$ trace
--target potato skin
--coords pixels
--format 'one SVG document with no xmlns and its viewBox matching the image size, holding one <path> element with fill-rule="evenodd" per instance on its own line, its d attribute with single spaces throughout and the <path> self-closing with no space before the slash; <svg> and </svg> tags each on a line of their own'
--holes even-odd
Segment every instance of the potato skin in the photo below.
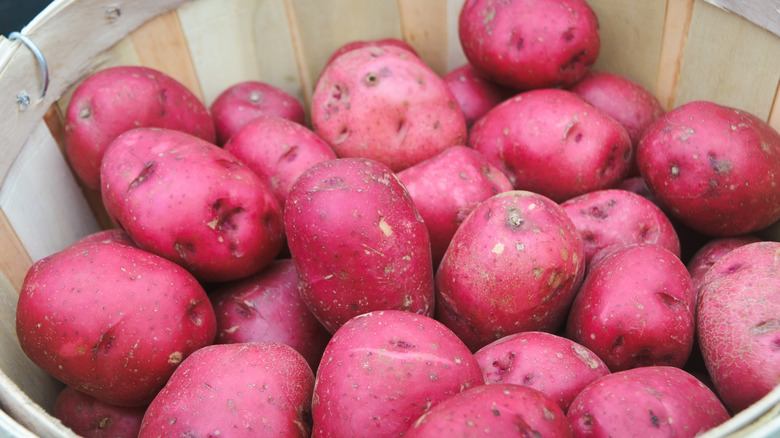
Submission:
<svg viewBox="0 0 780 438">
<path fill-rule="evenodd" d="M 33 362 L 62 382 L 104 402 L 119 406 L 141 406 L 149 403 L 183 359 L 196 350 L 213 342 L 216 331 L 216 322 L 212 307 L 204 290 L 192 275 L 172 262 L 128 245 L 98 242 L 73 245 L 35 263 L 26 276 L 17 305 L 16 330 L 22 349 Z"/>
<path fill-rule="evenodd" d="M 352 317 L 371 311 L 391 309 L 403 310 L 432 316 L 434 303 L 433 270 L 428 232 L 407 191 L 388 167 L 373 160 L 358 158 L 341 158 L 316 164 L 301 175 L 290 191 L 284 213 L 285 227 L 291 256 L 299 276 L 299 292 L 313 313 L 331 333 Z"/>
<path fill-rule="evenodd" d="M 776 179 L 780 174 L 780 134 L 764 121 L 747 112 L 706 101 L 695 101 L 681 105 L 665 114 L 648 128 L 638 146 L 637 159 L 639 169 L 649 188 L 670 213 L 695 230 L 713 236 L 720 237 L 751 233 L 769 226 L 780 218 L 780 185 Z"/>
<path fill-rule="evenodd" d="M 607 375 L 591 383 L 576 397 L 567 413 L 567 417 L 576 437 L 683 437 L 694 437 L 728 420 L 729 415 L 722 403 L 712 391 L 692 375 L 676 367 L 653 366 L 636 368 Z"/>
<path fill-rule="evenodd" d="M 432 257 L 435 268 L 439 264 L 456 230 L 474 208 L 481 202 L 499 193 L 512 190 L 512 186 L 507 177 L 480 154 L 465 146 L 457 145 L 448 148 L 440 154 L 397 173 L 397 177 L 403 183 L 425 223 L 430 236 Z"/>
<path fill-rule="evenodd" d="M 102 199 L 109 214 L 131 237 L 139 247 L 169 259 L 186 268 L 201 281 L 211 282 L 230 281 L 254 274 L 269 264 L 280 251 L 284 240 L 282 210 L 266 183 L 230 153 L 216 146 L 181 132 L 150 128 L 138 128 L 120 135 L 107 150 L 102 163 Z"/>
<path fill-rule="evenodd" d="M 60 420 L 64 426 L 69 428 L 78 435 L 84 438 L 137 438 L 146 407 L 120 407 L 107 404 L 95 398 L 80 392 L 70 387 L 66 386 L 57 397 L 54 407 L 54 416 Z"/>
<path fill-rule="evenodd" d="M 307 438 L 310 433 L 310 413 L 314 376 L 303 357 L 289 346 L 272 342 L 212 345 L 198 350 L 182 363 L 148 408 L 142 422 L 139 438 L 152 437 L 217 436 L 221 435 L 241 437 L 274 436 Z"/>
<path fill-rule="evenodd" d="M 111 141 L 123 132 L 139 127 L 154 127 L 179 130 L 211 142 L 216 140 L 215 130 L 209 111 L 196 95 L 175 79 L 157 70 L 140 66 L 117 66 L 98 71 L 79 84 L 69 102 L 65 117 L 65 149 L 73 169 L 87 187 L 100 191 L 100 162 Z"/>
<path fill-rule="evenodd" d="M 614 248 L 608 248 L 597 254 L 589 267 L 584 280 L 571 306 L 566 327 L 566 337 L 588 348 L 599 356 L 613 372 L 649 365 L 682 367 L 689 356 L 693 345 L 695 318 L 695 293 L 686 267 L 673 253 L 657 245 L 643 243 Z"/>
<path fill-rule="evenodd" d="M 462 437 L 493 437 L 497 436 L 548 437 L 572 437 L 572 431 L 561 408 L 547 396 L 536 390 L 525 386 L 505 383 L 503 384 L 483 385 L 466 390 L 445 400 L 422 415 L 404 435 L 409 438 Z"/>
<path fill-rule="evenodd" d="M 736 236 L 711 239 L 695 252 L 686 265 L 692 280 L 693 288 L 697 295 L 697 303 L 700 289 L 707 271 L 721 258 L 734 249 L 750 243 L 755 243 L 761 241 L 757 236 L 751 235 Z"/>
<path fill-rule="evenodd" d="M 327 346 L 317 373 L 312 405 L 313 423 L 313 438 L 338 437 L 370 437 L 374 438 L 397 436 L 409 428 L 414 420 L 432 406 L 468 388 L 481 385 L 483 381 L 477 364 L 468 348 L 446 327 L 432 318 L 404 311 L 388 310 L 367 313 L 353 318 L 339 328 Z"/>
<path fill-rule="evenodd" d="M 529 331 L 509 335 L 483 347 L 474 354 L 482 372 L 486 384 L 511 384 L 522 385 L 540 391 L 552 400 L 566 413 L 572 401 L 580 391 L 593 381 L 611 372 L 606 365 L 595 353 L 585 347 L 567 338 L 546 332 Z"/>
<path fill-rule="evenodd" d="M 487 0 L 468 0 L 463 4 L 458 20 L 458 33 L 463 50 L 469 62 L 488 77 L 503 85 L 520 90 L 560 87 L 565 87 L 574 83 L 590 70 L 600 52 L 600 40 L 597 17 L 585 0 L 516 0 L 511 2 Z"/>
<path fill-rule="evenodd" d="M 465 118 L 452 93 L 444 81 L 413 53 L 393 45 L 359 47 L 338 56 L 322 73 L 313 92 L 311 114 L 313 131 L 323 138 L 341 158 L 360 157 L 382 162 L 396 172 L 436 155 L 449 146 L 465 143 L 467 136 Z"/>
<path fill-rule="evenodd" d="M 518 92 L 514 89 L 505 87 L 486 78 L 470 64 L 466 63 L 450 71 L 444 76 L 444 80 L 450 89 L 463 112 L 466 121 L 467 127 L 471 127 L 475 122 L 495 106 Z"/>
<path fill-rule="evenodd" d="M 778 298 L 780 280 L 777 265 L 777 256 L 780 251 L 780 242 L 758 242 L 744 245 L 729 252 L 711 266 L 700 285 L 700 295 L 697 310 L 697 337 L 705 364 L 719 395 L 733 412 L 739 412 L 760 399 L 776 386 L 780 378 L 780 305 Z"/>
<path fill-rule="evenodd" d="M 475 208 L 455 234 L 436 273 L 436 317 L 452 330 L 474 351 L 506 335 L 530 330 L 553 332 L 561 325 L 584 275 L 585 261 L 581 237 L 564 211 L 550 199 L 534 193 L 522 191 L 509 191 L 494 196 L 484 201 Z"/>
<path fill-rule="evenodd" d="M 418 55 L 414 48 L 404 41 L 405 40 L 394 38 L 383 38 L 385 39 L 373 40 L 353 40 L 343 45 L 333 52 L 328 60 L 324 65 L 323 70 L 327 68 L 331 64 L 333 60 L 345 53 L 354 50 L 365 47 L 375 47 L 394 46 L 408 51 L 418 57 Z"/>
<path fill-rule="evenodd" d="M 521 93 L 499 104 L 481 118 L 470 130 L 468 144 L 506 174 L 512 182 L 515 189 L 531 191 L 545 196 L 559 203 L 571 198 L 591 191 L 615 187 L 627 176 L 632 155 L 631 141 L 625 128 L 613 119 L 570 91 L 555 89 L 542 89 Z"/>
</svg>

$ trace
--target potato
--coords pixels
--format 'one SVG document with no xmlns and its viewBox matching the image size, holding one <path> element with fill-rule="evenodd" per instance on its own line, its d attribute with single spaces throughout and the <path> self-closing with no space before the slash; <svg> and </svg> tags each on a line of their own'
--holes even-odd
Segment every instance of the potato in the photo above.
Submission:
<svg viewBox="0 0 780 438">
<path fill-rule="evenodd" d="M 729 419 L 729 414 L 714 393 L 692 375 L 676 367 L 654 366 L 635 368 L 603 376 L 586 387 L 574 400 L 566 416 L 577 437 L 695 437 Z"/>
<path fill-rule="evenodd" d="M 466 0 L 461 9 L 458 20 L 458 33 L 465 56 L 472 65 L 488 77 L 506 86 L 520 90 L 569 86 L 582 78 L 590 69 L 600 53 L 600 42 L 598 18 L 585 0 L 548 0 L 544 1 L 522 0 L 503 2 L 488 0 Z"/>
<path fill-rule="evenodd" d="M 229 140 L 225 144 L 223 148 L 234 155 L 265 181 L 283 209 L 290 189 L 295 180 L 307 169 L 317 163 L 337 158 L 335 154 L 326 142 L 307 128 L 299 124 L 279 117 L 265 116 L 258 116 L 248 123 Z"/>
<path fill-rule="evenodd" d="M 570 199 L 560 204 L 582 236 L 587 263 L 599 251 L 604 248 L 617 245 L 628 245 L 638 243 L 650 243 L 660 245 L 680 257 L 680 242 L 674 226 L 660 208 L 644 197 L 629 191 L 617 189 L 605 189 L 591 192 Z"/>
<path fill-rule="evenodd" d="M 149 128 L 138 128 L 120 135 L 109 147 L 102 162 L 102 198 L 108 213 L 127 232 L 140 248 L 174 261 L 187 269 L 200 280 L 210 282 L 228 281 L 246 277 L 259 271 L 270 263 L 280 251 L 284 238 L 282 210 L 266 183 L 230 153 L 212 144 L 178 131 Z"/>
<path fill-rule="evenodd" d="M 149 403 L 183 359 L 192 352 L 213 342 L 216 332 L 216 323 L 213 310 L 204 290 L 192 275 L 177 265 L 163 258 L 124 244 L 96 242 L 76 244 L 36 262 L 26 275 L 17 305 L 16 332 L 23 351 L 37 365 L 62 382 L 103 402 L 119 406 L 142 406 Z"/>
<path fill-rule="evenodd" d="M 436 317 L 452 330 L 474 351 L 504 336 L 524 331 L 541 331 L 554 332 L 564 322 L 565 316 L 584 275 L 585 260 L 582 239 L 565 212 L 551 200 L 535 193 L 520 191 L 509 191 L 491 197 L 477 206 L 461 225 L 455 234 L 436 273 Z"/>
<path fill-rule="evenodd" d="M 140 429 L 139 438 L 151 437 L 216 436 L 258 436 L 309 437 L 311 431 L 310 414 L 314 376 L 303 357 L 289 346 L 272 342 L 238 344 L 222 344 L 205 347 L 197 351 L 184 361 L 147 409 Z"/>
<path fill-rule="evenodd" d="M 396 172 L 434 156 L 450 146 L 465 143 L 467 134 L 464 116 L 453 95 L 442 78 L 411 52 L 393 45 L 359 47 L 338 56 L 322 73 L 313 92 L 311 114 L 313 130 L 326 141 L 340 158 L 366 158 L 381 162 Z"/>
<path fill-rule="evenodd" d="M 780 134 L 764 121 L 748 112 L 706 101 L 695 101 L 678 106 L 659 119 L 648 128 L 638 146 L 637 161 L 641 173 L 649 188 L 670 213 L 695 230 L 712 236 L 723 237 L 750 233 L 766 227 L 780 219 L 780 185 L 776 179 L 780 174 Z"/>
<path fill-rule="evenodd" d="M 642 243 L 615 248 L 607 248 L 597 254 L 589 267 L 584 280 L 571 306 L 567 321 L 566 337 L 588 348 L 600 357 L 612 372 L 650 365 L 683 367 L 690 354 L 693 344 L 695 316 L 695 296 L 687 269 L 680 259 L 668 250 L 658 245 Z"/>
<path fill-rule="evenodd" d="M 216 134 L 216 144 L 223 145 L 239 131 L 245 125 L 259 116 L 270 116 L 283 118 L 302 125 L 306 123 L 305 113 L 302 103 L 296 98 L 278 87 L 264 82 L 251 80 L 237 83 L 230 86 L 217 96 L 209 107 Z"/>
<path fill-rule="evenodd" d="M 743 235 L 730 237 L 716 238 L 709 241 L 696 251 L 686 265 L 692 280 L 693 288 L 697 295 L 697 303 L 700 289 L 706 273 L 712 265 L 725 255 L 732 250 L 747 244 L 762 241 L 757 236 L 751 235 Z"/>
<path fill-rule="evenodd" d="M 102 158 L 111 141 L 125 131 L 139 127 L 156 127 L 183 131 L 209 142 L 215 142 L 215 130 L 209 111 L 196 95 L 175 79 L 157 70 L 139 66 L 118 66 L 100 70 L 89 76 L 78 85 L 69 101 L 65 116 L 65 151 L 74 171 L 88 188 L 100 191 L 100 166 Z"/>
<path fill-rule="evenodd" d="M 409 438 L 466 437 L 485 437 L 506 436 L 529 437 L 572 437 L 572 431 L 561 408 L 539 391 L 523 386 L 511 384 L 496 384 L 473 387 L 445 400 L 422 415 L 404 435 Z"/>
<path fill-rule="evenodd" d="M 484 383 L 479 368 L 470 351 L 450 330 L 432 318 L 403 311 L 390 310 L 366 313 L 353 318 L 340 327 L 327 346 L 318 370 L 312 404 L 313 438 L 334 437 L 368 437 L 375 438 L 397 436 L 407 430 L 418 417 L 440 402 L 464 390 Z"/>
<path fill-rule="evenodd" d="M 404 40 L 396 38 L 383 38 L 385 39 L 373 40 L 353 40 L 341 46 L 335 51 L 331 55 L 324 65 L 323 70 L 325 70 L 333 61 L 333 60 L 341 55 L 350 51 L 365 47 L 375 47 L 394 46 L 408 51 L 416 56 L 418 55 L 414 48 L 404 41 Z"/>
<path fill-rule="evenodd" d="M 305 358 L 312 370 L 316 369 L 330 335 L 308 309 L 298 293 L 297 272 L 291 259 L 277 259 L 259 273 L 244 279 L 215 285 L 209 289 L 208 293 L 216 314 L 217 332 L 215 343 L 242 343 L 268 341 L 281 343 L 291 346 Z"/>
<path fill-rule="evenodd" d="M 776 386 L 780 380 L 780 302 L 777 295 L 780 282 L 777 265 L 777 256 L 780 251 L 780 242 L 758 242 L 741 246 L 724 255 L 707 271 L 701 284 L 697 313 L 697 337 L 705 364 L 720 397 L 733 412 L 739 412 L 760 399 Z"/>
<path fill-rule="evenodd" d="M 444 80 L 450 89 L 463 112 L 467 127 L 471 127 L 475 122 L 491 109 L 516 93 L 515 89 L 508 88 L 496 83 L 485 77 L 470 64 L 466 63 L 450 71 L 444 76 Z"/>
<path fill-rule="evenodd" d="M 341 158 L 316 164 L 303 173 L 291 188 L 284 212 L 285 226 L 291 256 L 299 276 L 299 291 L 303 300 L 321 323 L 332 333 L 352 317 L 371 311 L 388 309 L 405 310 L 431 316 L 434 308 L 433 270 L 428 232 L 407 191 L 387 166 L 373 160 L 357 158 Z"/>
<path fill-rule="evenodd" d="M 431 250 L 434 266 L 438 266 L 456 230 L 474 208 L 481 202 L 499 193 L 512 190 L 512 186 L 507 177 L 480 154 L 468 147 L 457 145 L 449 148 L 438 155 L 399 172 L 397 176 L 407 189 L 428 230 L 431 242 Z"/>
<path fill-rule="evenodd" d="M 506 174 L 512 182 L 515 189 L 532 191 L 547 197 L 559 203 L 571 198 L 591 191 L 615 187 L 627 176 L 632 155 L 631 141 L 625 128 L 605 113 L 591 105 L 570 91 L 555 89 L 544 89 L 524 92 L 499 104 L 486 114 L 470 130 L 468 144 Z"/>
<path fill-rule="evenodd" d="M 474 354 L 482 372 L 486 384 L 513 384 L 525 386 L 539 391 L 556 403 L 565 414 L 576 395 L 591 382 L 611 372 L 598 356 L 583 346 L 563 337 L 545 332 L 529 331 L 509 335 L 483 347 Z"/>
<path fill-rule="evenodd" d="M 84 438 L 100 438 L 104 437 L 119 438 L 137 438 L 146 407 L 122 407 L 110 405 L 74 389 L 66 386 L 56 398 L 53 413 L 56 418 L 78 435 Z"/>
</svg>

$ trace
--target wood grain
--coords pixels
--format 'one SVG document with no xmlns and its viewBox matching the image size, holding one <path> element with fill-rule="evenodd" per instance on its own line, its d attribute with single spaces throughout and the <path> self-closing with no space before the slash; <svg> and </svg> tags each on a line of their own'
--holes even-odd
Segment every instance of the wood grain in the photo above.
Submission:
<svg viewBox="0 0 780 438">
<path fill-rule="evenodd" d="M 780 0 L 764 0 L 760 1 L 748 0 L 704 0 L 709 3 L 723 9 L 744 17 L 759 26 L 771 32 L 775 35 L 780 37 Z"/>
<path fill-rule="evenodd" d="M 423 61 L 434 71 L 441 76 L 445 75 L 449 70 L 448 59 L 448 46 L 450 42 L 448 36 L 448 0 L 427 0 L 423 2 L 416 0 L 398 0 L 398 5 L 400 16 L 403 39 L 412 46 Z"/>
</svg>

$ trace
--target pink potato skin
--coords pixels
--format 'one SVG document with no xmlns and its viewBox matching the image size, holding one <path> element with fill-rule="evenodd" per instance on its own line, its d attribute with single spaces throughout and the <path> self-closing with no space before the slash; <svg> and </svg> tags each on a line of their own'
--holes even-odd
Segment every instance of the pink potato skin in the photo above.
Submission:
<svg viewBox="0 0 780 438">
<path fill-rule="evenodd" d="M 311 114 L 313 131 L 323 138 L 341 158 L 359 157 L 372 159 L 386 165 L 396 172 L 434 156 L 450 146 L 465 143 L 467 136 L 465 118 L 452 93 L 443 80 L 415 55 L 406 50 L 390 45 L 379 47 L 364 47 L 349 51 L 336 58 L 321 75 L 313 92 Z"/>
<path fill-rule="evenodd" d="M 463 112 L 468 127 L 472 126 L 477 120 L 498 104 L 516 94 L 516 90 L 502 86 L 486 78 L 470 64 L 466 63 L 452 70 L 444 76 L 444 80 L 450 89 Z"/>
<path fill-rule="evenodd" d="M 302 125 L 306 124 L 305 112 L 302 104 L 299 100 L 283 90 L 268 83 L 257 81 L 244 81 L 232 85 L 223 91 L 212 103 L 209 108 L 214 123 L 216 134 L 216 144 L 223 145 L 248 123 L 259 116 L 270 116 L 283 118 Z"/>
<path fill-rule="evenodd" d="M 216 285 L 208 291 L 216 315 L 217 327 L 216 343 L 240 343 L 270 341 L 290 345 L 305 358 L 312 370 L 316 369 L 330 335 L 308 309 L 298 293 L 297 272 L 291 259 L 277 259 L 259 273 L 244 279 Z"/>
<path fill-rule="evenodd" d="M 574 400 L 567 414 L 567 418 L 573 429 L 575 437 L 605 438 L 610 437 L 695 437 L 730 419 L 727 410 L 711 390 L 692 375 L 676 367 L 655 366 L 636 368 L 607 375 L 591 383 Z"/>
<path fill-rule="evenodd" d="M 432 259 L 435 267 L 439 264 L 456 230 L 474 208 L 481 202 L 499 193 L 512 190 L 512 185 L 504 174 L 473 149 L 459 145 L 448 148 L 438 155 L 399 172 L 397 176 L 407 189 L 417 209 L 424 221 L 430 235 Z"/>
<path fill-rule="evenodd" d="M 280 251 L 284 240 L 282 210 L 266 183 L 230 153 L 216 146 L 181 132 L 150 128 L 139 128 L 120 135 L 106 151 L 102 164 L 102 198 L 108 213 L 131 237 L 139 247 L 173 261 L 187 269 L 201 281 L 214 282 L 235 280 L 254 274 L 269 264 Z"/>
<path fill-rule="evenodd" d="M 445 400 L 422 415 L 403 436 L 408 438 L 469 437 L 548 437 L 565 438 L 573 436 L 565 414 L 557 404 L 537 390 L 514 384 L 495 384 L 473 387 Z"/>
<path fill-rule="evenodd" d="M 361 40 L 351 41 L 341 46 L 336 51 L 335 50 L 322 69 L 324 70 L 332 63 L 334 59 L 350 51 L 365 47 L 377 47 L 394 46 L 398 48 L 406 50 L 417 56 L 415 49 L 403 40 L 395 38 L 384 38 L 386 39 L 372 40 Z"/>
<path fill-rule="evenodd" d="M 652 123 L 663 115 L 665 111 L 657 97 L 641 85 L 624 76 L 615 73 L 603 71 L 590 71 L 579 81 L 568 89 L 578 95 L 616 120 L 626 128 L 635 150 L 644 132 Z M 635 154 L 630 167 L 629 175 L 635 176 L 639 175 Z"/>
<path fill-rule="evenodd" d="M 74 389 L 66 386 L 60 393 L 56 399 L 53 414 L 64 425 L 83 438 L 137 438 L 145 411 L 147 406 L 133 407 L 122 407 L 110 405 Z"/>
<path fill-rule="evenodd" d="M 122 229 L 115 228 L 115 229 L 104 230 L 92 233 L 78 240 L 74 245 L 79 244 L 95 243 L 100 242 L 122 244 L 135 247 L 137 246 L 130 236 Z"/>
<path fill-rule="evenodd" d="M 582 236 L 588 264 L 597 251 L 607 247 L 617 245 L 627 245 L 639 243 L 650 243 L 660 245 L 680 257 L 680 242 L 673 225 L 660 208 L 647 199 L 635 193 L 619 189 L 606 189 L 595 191 L 572 198 L 560 204 Z"/>
<path fill-rule="evenodd" d="M 230 152 L 266 181 L 283 209 L 290 189 L 295 180 L 307 169 L 317 163 L 337 158 L 335 154 L 325 141 L 306 127 L 282 118 L 269 116 L 258 116 L 239 131 L 224 145 L 224 149 Z"/>
<path fill-rule="evenodd" d="M 615 187 L 627 176 L 632 155 L 632 147 L 627 131 L 616 121 L 570 91 L 555 89 L 545 89 L 524 92 L 501 103 L 481 118 L 472 128 L 469 135 L 469 145 L 484 156 L 508 176 L 515 189 L 531 191 L 545 196 L 559 203 L 576 196 L 596 190 Z"/>
<path fill-rule="evenodd" d="M 460 41 L 467 59 L 472 65 L 488 77 L 503 85 L 520 90 L 560 87 L 565 87 L 576 82 L 588 72 L 598 57 L 600 50 L 600 43 L 598 18 L 585 0 L 518 0 L 511 2 L 502 2 L 490 0 L 468 0 L 463 4 L 458 21 L 458 30 Z"/>
<path fill-rule="evenodd" d="M 772 390 L 780 380 L 780 302 L 777 298 L 780 279 L 776 261 L 780 246 L 778 242 L 758 242 L 744 245 L 731 251 L 713 264 L 706 274 L 700 288 L 700 294 L 697 310 L 697 338 L 706 367 L 719 394 L 727 407 L 736 413 L 753 404 Z"/>
<path fill-rule="evenodd" d="M 216 332 L 216 323 L 213 309 L 204 290 L 192 275 L 172 262 L 128 245 L 98 242 L 74 245 L 36 262 L 26 275 L 17 306 L 16 331 L 22 349 L 34 363 L 62 382 L 108 404 L 131 407 L 147 405 L 162 387 L 181 361 L 194 351 L 213 342 Z"/>
<path fill-rule="evenodd" d="M 436 317 L 452 330 L 474 351 L 506 335 L 526 331 L 556 331 L 562 323 L 584 275 L 585 261 L 581 237 L 564 211 L 549 199 L 535 193 L 520 191 L 509 191 L 491 197 L 477 206 L 457 230 L 436 273 Z"/>
<path fill-rule="evenodd" d="M 311 400 L 314 384 L 314 375 L 303 357 L 289 346 L 272 342 L 220 344 L 202 348 L 183 362 L 148 408 L 142 422 L 139 438 L 153 437 L 214 436 L 248 437 L 271 436 L 307 438 L 311 430 L 310 418 Z"/>
<path fill-rule="evenodd" d="M 694 291 L 696 291 L 698 300 L 698 294 L 706 273 L 712 265 L 725 255 L 732 250 L 750 243 L 755 243 L 761 240 L 753 235 L 736 236 L 711 239 L 695 252 L 686 265 L 691 277 Z"/>
<path fill-rule="evenodd" d="M 747 112 L 706 101 L 695 101 L 681 105 L 665 114 L 647 129 L 638 147 L 637 158 L 639 169 L 649 188 L 670 213 L 695 230 L 708 235 L 719 237 L 747 234 L 765 228 L 780 219 L 780 185 L 776 179 L 780 174 L 780 134 L 764 121 Z"/>
<path fill-rule="evenodd" d="M 100 163 L 105 151 L 113 139 L 125 131 L 139 127 L 156 127 L 182 131 L 214 143 L 216 138 L 215 129 L 208 108 L 183 84 L 162 72 L 147 67 L 135 66 L 117 66 L 95 72 L 78 85 L 69 102 L 65 117 L 65 149 L 69 160 L 75 172 L 88 188 L 100 191 Z"/>
<path fill-rule="evenodd" d="M 491 343 L 477 351 L 474 356 L 479 365 L 486 385 L 501 384 L 514 384 L 529 387 L 539 391 L 552 400 L 566 413 L 575 396 L 591 382 L 610 372 L 606 365 L 598 356 L 586 348 L 566 338 L 546 332 L 528 331 L 507 336 Z"/>
<path fill-rule="evenodd" d="M 464 390 L 484 384 L 479 368 L 470 351 L 450 330 L 432 318 L 404 311 L 390 310 L 366 313 L 355 317 L 340 327 L 327 346 L 318 370 L 312 404 L 313 424 L 313 438 L 336 437 L 368 437 L 375 438 L 399 436 L 421 415 L 436 404 Z"/>
<path fill-rule="evenodd" d="M 664 248 L 654 244 L 634 244 L 618 248 L 607 248 L 596 255 L 572 304 L 567 320 L 566 337 L 588 348 L 600 357 L 612 372 L 651 365 L 683 367 L 690 354 L 693 345 L 695 314 L 695 296 L 687 269 L 677 256 Z"/>
<path fill-rule="evenodd" d="M 301 175 L 291 189 L 285 209 L 285 228 L 292 260 L 298 273 L 299 293 L 317 319 L 332 333 L 352 317 L 371 311 L 392 309 L 410 311 L 432 317 L 434 305 L 433 270 L 428 232 L 407 191 L 387 166 L 373 160 L 356 158 L 342 158 L 316 164 Z"/>
</svg>

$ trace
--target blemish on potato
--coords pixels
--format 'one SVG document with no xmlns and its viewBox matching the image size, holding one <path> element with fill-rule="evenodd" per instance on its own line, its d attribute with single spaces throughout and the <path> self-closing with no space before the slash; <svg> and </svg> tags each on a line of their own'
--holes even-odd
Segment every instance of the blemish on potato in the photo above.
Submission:
<svg viewBox="0 0 780 438">
<path fill-rule="evenodd" d="M 497 254 L 503 254 L 504 250 L 504 246 L 502 243 L 498 242 L 492 249 L 491 252 Z"/>
<path fill-rule="evenodd" d="M 178 365 L 183 360 L 183 356 L 182 352 L 177 351 L 170 354 L 168 359 L 168 363 L 174 365 Z"/>
<path fill-rule="evenodd" d="M 383 217 L 380 217 L 380 219 L 378 225 L 380 229 L 387 238 L 393 234 L 393 230 L 391 226 L 385 221 Z"/>
</svg>

